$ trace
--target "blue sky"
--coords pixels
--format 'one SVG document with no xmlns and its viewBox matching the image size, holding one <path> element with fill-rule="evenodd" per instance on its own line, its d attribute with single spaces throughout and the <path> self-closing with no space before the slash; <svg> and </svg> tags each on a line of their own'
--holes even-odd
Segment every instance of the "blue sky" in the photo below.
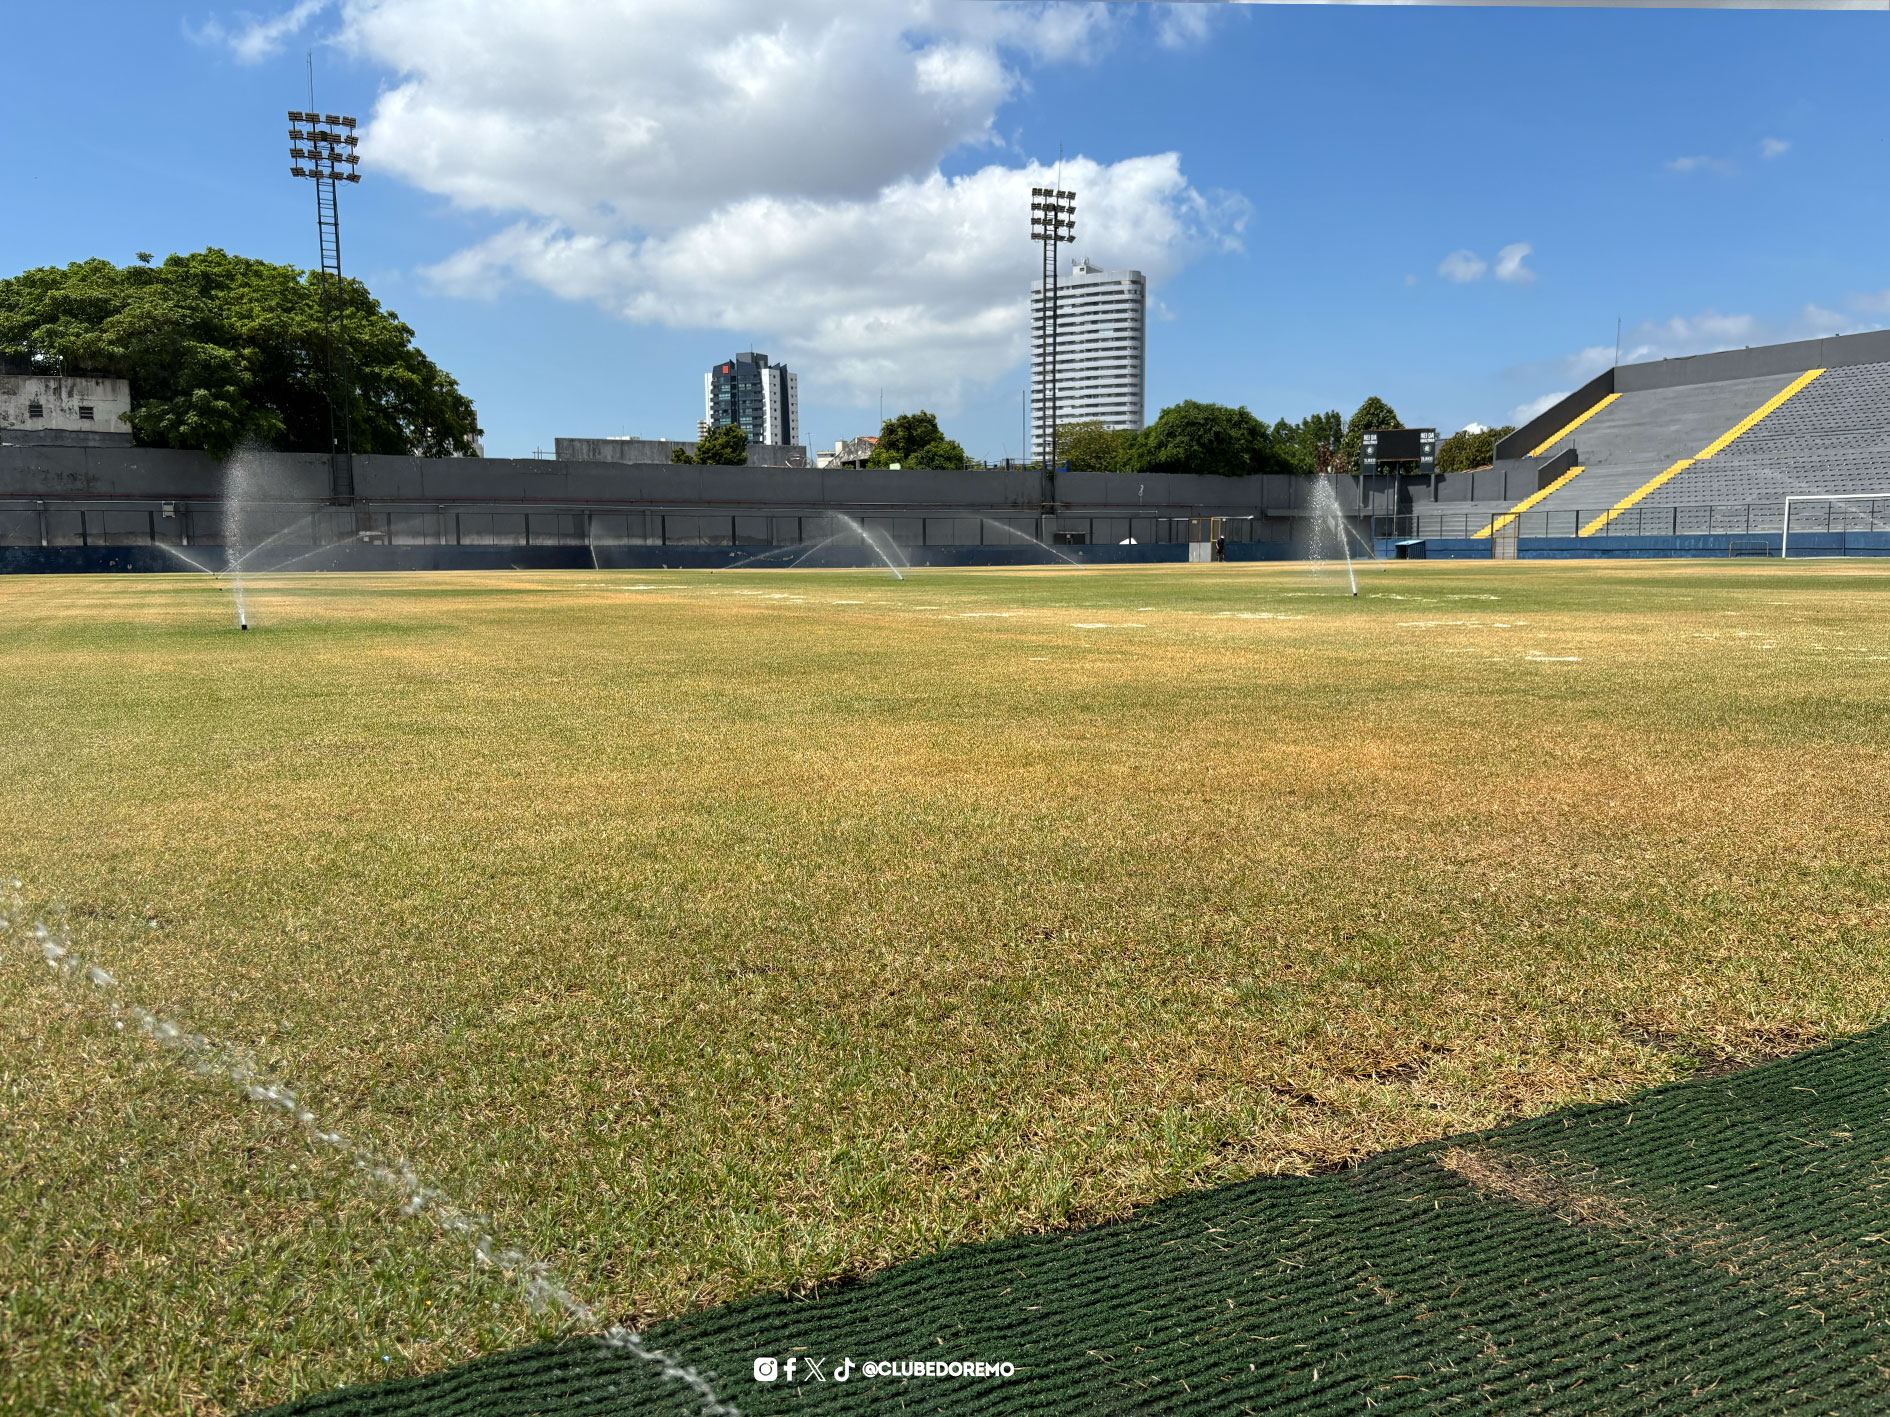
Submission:
<svg viewBox="0 0 1890 1417">
<path fill-rule="evenodd" d="M 1409 424 L 1499 423 L 1611 361 L 1618 317 L 1629 355 L 1659 356 L 1890 324 L 1884 13 L 1320 6 L 1003 6 L 983 0 L 594 0 L 515 6 L 488 0 L 251 1 L 250 11 L 101 0 L 75 35 L 71 12 L 36 6 L 10 15 L 11 50 L 42 57 L 10 72 L 0 270 L 209 246 L 306 266 L 313 258 L 312 193 L 287 174 L 284 110 L 304 103 L 306 51 L 315 49 L 319 107 L 371 119 L 360 188 L 345 193 L 345 259 L 477 400 L 492 455 L 525 455 L 562 435 L 692 436 L 706 366 L 755 346 L 801 370 L 803 436 L 817 445 L 873 428 L 879 408 L 932 407 L 975 456 L 1018 453 L 1024 297 L 1037 260 L 1016 195 L 1064 146 L 1086 215 L 1075 253 L 1151 273 L 1150 411 L 1185 397 L 1243 403 L 1268 419 L 1387 397 Z"/>
</svg>

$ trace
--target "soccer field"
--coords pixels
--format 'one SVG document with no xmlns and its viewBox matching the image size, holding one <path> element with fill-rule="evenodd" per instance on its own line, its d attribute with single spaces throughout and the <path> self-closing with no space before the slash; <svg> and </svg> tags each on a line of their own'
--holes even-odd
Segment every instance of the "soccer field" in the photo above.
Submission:
<svg viewBox="0 0 1890 1417">
<path fill-rule="evenodd" d="M 1342 574 L 1298 564 L 912 573 L 535 573 L 265 578 L 248 586 L 249 634 L 211 577 L 0 578 L 0 707 L 7 733 L 0 876 L 20 880 L 0 963 L 0 1410 L 218 1414 L 374 1376 L 418 1372 L 554 1331 L 457 1236 L 413 1217 L 305 1128 L 124 1024 L 132 1006 L 250 1055 L 321 1123 L 412 1169 L 611 1318 L 639 1322 L 741 1295 L 852 1276 L 959 1242 L 1075 1224 L 1237 1177 L 1330 1168 L 1378 1151 L 1801 1048 L 1885 1016 L 1890 574 L 1855 562 L 1373 565 L 1348 597 Z M 43 920 L 116 985 L 48 969 L 30 929 Z"/>
</svg>

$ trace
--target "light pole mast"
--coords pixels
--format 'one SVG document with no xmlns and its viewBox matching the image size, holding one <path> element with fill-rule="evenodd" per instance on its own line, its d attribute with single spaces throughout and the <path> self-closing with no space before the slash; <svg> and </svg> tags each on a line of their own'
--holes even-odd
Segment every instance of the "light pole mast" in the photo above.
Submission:
<svg viewBox="0 0 1890 1417">
<path fill-rule="evenodd" d="M 1058 189 L 1032 188 L 1031 238 L 1041 244 L 1043 274 L 1041 287 L 1042 295 L 1037 333 L 1042 345 L 1043 392 L 1038 396 L 1040 421 L 1047 417 L 1047 445 L 1046 474 L 1054 474 L 1057 456 L 1057 338 L 1059 314 L 1059 243 L 1074 242 L 1076 193 Z"/>
<path fill-rule="evenodd" d="M 339 183 L 359 183 L 356 120 L 349 116 L 290 110 L 291 175 L 315 182 L 320 268 L 319 285 L 327 347 L 325 352 L 329 389 L 331 496 L 338 503 L 348 503 L 354 500 L 351 429 L 352 382 L 347 348 L 337 192 Z M 340 429 L 335 428 L 336 404 L 340 407 Z"/>
</svg>

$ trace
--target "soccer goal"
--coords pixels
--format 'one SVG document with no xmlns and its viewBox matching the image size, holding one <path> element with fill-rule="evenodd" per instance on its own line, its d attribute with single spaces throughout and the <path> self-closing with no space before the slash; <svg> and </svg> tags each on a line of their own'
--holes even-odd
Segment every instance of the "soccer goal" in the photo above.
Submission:
<svg viewBox="0 0 1890 1417">
<path fill-rule="evenodd" d="M 1797 529 L 1802 533 L 1861 530 L 1866 531 L 1890 530 L 1890 492 L 1873 494 L 1855 494 L 1831 496 L 1815 495 L 1793 495 L 1785 497 L 1781 533 L 1780 558 L 1789 557 L 1795 504 L 1825 504 L 1826 511 L 1822 526 L 1801 524 Z M 1842 524 L 1838 524 L 1836 516 L 1837 504 L 1862 504 L 1862 515 L 1846 506 Z"/>
</svg>

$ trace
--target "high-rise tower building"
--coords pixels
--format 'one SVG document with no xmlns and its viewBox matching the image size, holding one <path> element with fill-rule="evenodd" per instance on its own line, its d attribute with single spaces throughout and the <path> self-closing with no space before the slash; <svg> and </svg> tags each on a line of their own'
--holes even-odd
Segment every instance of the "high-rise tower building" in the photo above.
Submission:
<svg viewBox="0 0 1890 1417">
<path fill-rule="evenodd" d="M 798 377 L 783 365 L 772 364 L 767 355 L 747 351 L 705 373 L 705 427 L 733 424 L 744 429 L 751 443 L 778 445 L 799 444 Z"/>
<path fill-rule="evenodd" d="M 1059 280 L 1056 326 L 1056 424 L 1061 427 L 1080 422 L 1100 422 L 1112 429 L 1142 430 L 1144 423 L 1146 283 L 1142 272 L 1130 270 L 1106 271 L 1083 259 Z M 1041 459 L 1048 455 L 1051 426 L 1046 374 L 1049 354 L 1047 307 L 1041 280 L 1032 284 L 1031 311 L 1031 456 Z"/>
</svg>

